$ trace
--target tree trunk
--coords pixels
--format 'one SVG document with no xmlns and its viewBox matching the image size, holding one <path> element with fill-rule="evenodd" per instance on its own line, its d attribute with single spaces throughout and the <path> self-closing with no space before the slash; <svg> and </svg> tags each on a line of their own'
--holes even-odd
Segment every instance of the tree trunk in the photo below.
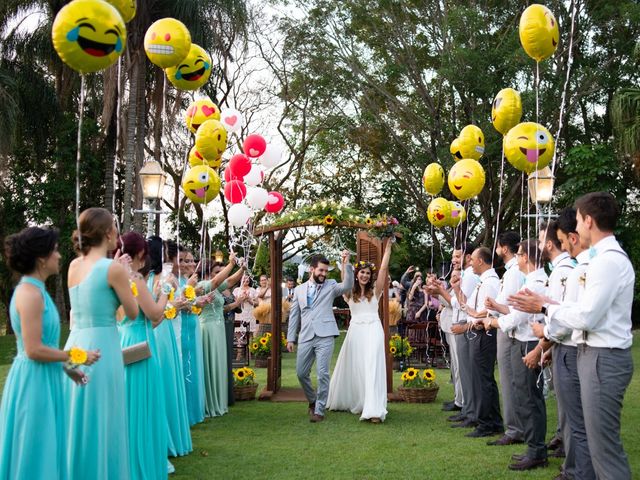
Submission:
<svg viewBox="0 0 640 480">
<path fill-rule="evenodd" d="M 136 73 L 138 74 L 137 83 L 137 93 L 135 97 L 136 105 L 136 126 L 135 151 L 134 190 L 134 205 L 135 209 L 142 209 L 143 203 L 143 198 L 141 184 L 138 173 L 144 162 L 145 149 L 146 125 L 147 110 L 145 98 L 146 92 L 145 77 L 146 79 L 146 57 L 144 54 L 140 56 L 140 66 Z M 143 232 L 143 219 L 142 214 L 134 214 L 133 223 L 133 230 L 139 232 Z"/>
<path fill-rule="evenodd" d="M 136 125 L 138 118 L 137 110 L 138 104 L 138 92 L 145 84 L 139 85 L 140 70 L 144 71 L 144 59 L 141 59 L 141 52 L 134 52 L 131 56 L 131 66 L 129 80 L 129 93 L 126 132 L 126 143 L 124 147 L 125 173 L 125 177 L 123 201 L 123 231 L 126 232 L 131 229 L 132 219 L 132 213 L 133 185 L 135 170 Z"/>
</svg>

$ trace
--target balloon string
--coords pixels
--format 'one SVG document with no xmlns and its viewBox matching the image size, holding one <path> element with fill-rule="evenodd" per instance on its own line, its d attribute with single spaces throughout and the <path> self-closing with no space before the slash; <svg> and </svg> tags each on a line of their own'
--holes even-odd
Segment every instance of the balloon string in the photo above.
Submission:
<svg viewBox="0 0 640 480">
<path fill-rule="evenodd" d="M 76 202 L 75 209 L 76 223 L 78 235 L 78 241 L 80 249 L 82 249 L 82 235 L 81 235 L 79 218 L 80 212 L 80 174 L 81 152 L 82 138 L 83 114 L 85 99 L 85 77 L 82 73 L 81 76 L 80 98 L 78 116 L 77 148 L 76 161 L 76 175 L 75 190 Z"/>
<path fill-rule="evenodd" d="M 434 262 L 434 256 L 435 236 L 434 228 L 433 224 L 430 225 L 431 233 L 431 253 L 430 251 L 431 257 L 430 268 L 431 272 L 433 272 Z"/>
<path fill-rule="evenodd" d="M 121 121 L 121 110 L 122 106 L 121 93 L 121 74 L 122 76 L 121 67 L 122 57 L 119 55 L 117 62 L 117 84 L 116 88 L 117 92 L 116 117 L 116 143 L 112 174 L 112 178 L 113 188 L 111 202 L 112 200 L 112 212 L 114 215 L 116 211 L 115 206 L 115 194 L 117 165 L 119 157 L 120 146 L 121 126 L 120 119 Z"/>
<path fill-rule="evenodd" d="M 503 195 L 504 171 L 504 142 L 502 142 L 501 165 L 500 173 L 499 190 L 499 197 L 497 213 L 496 218 L 496 223 L 494 239 L 492 254 L 492 264 L 495 259 L 495 255 L 497 244 L 499 232 L 501 213 Z"/>
<path fill-rule="evenodd" d="M 524 190 L 524 172 L 522 172 L 521 177 L 521 193 L 520 212 L 519 231 L 520 237 L 522 240 L 523 236 L 522 228 L 523 226 L 523 212 Z"/>
</svg>

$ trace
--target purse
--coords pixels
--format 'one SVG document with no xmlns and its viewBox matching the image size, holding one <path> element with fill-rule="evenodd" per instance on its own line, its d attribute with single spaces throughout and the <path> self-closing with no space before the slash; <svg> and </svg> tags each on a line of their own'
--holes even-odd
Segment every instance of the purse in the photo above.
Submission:
<svg viewBox="0 0 640 480">
<path fill-rule="evenodd" d="M 149 344 L 149 337 L 147 320 L 145 316 L 145 326 L 146 340 L 137 343 L 129 346 L 122 349 L 123 360 L 124 366 L 129 365 L 149 358 L 152 356 Z"/>
</svg>

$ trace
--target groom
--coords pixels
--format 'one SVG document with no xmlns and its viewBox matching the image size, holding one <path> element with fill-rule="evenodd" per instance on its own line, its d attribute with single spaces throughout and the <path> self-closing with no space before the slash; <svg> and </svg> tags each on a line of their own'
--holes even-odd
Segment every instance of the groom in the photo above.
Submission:
<svg viewBox="0 0 640 480">
<path fill-rule="evenodd" d="M 324 421 L 324 411 L 327 400 L 330 381 L 329 369 L 334 347 L 334 340 L 339 334 L 332 307 L 334 299 L 352 290 L 354 282 L 353 269 L 349 262 L 349 251 L 342 251 L 342 283 L 338 283 L 334 280 L 325 280 L 330 262 L 322 255 L 314 255 L 311 260 L 309 281 L 295 288 L 290 310 L 287 340 L 287 351 L 294 352 L 296 340 L 298 344 L 297 363 L 297 375 L 309 403 L 310 421 L 314 423 Z M 314 360 L 317 360 L 318 393 L 314 391 L 310 377 L 310 373 Z"/>
</svg>

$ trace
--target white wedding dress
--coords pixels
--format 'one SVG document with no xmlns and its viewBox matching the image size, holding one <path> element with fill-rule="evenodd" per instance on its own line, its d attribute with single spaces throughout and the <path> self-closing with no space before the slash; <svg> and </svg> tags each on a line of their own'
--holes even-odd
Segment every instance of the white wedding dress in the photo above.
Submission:
<svg viewBox="0 0 640 480">
<path fill-rule="evenodd" d="M 378 300 L 375 295 L 370 301 L 365 298 L 356 303 L 352 299 L 348 302 L 351 312 L 351 321 L 330 382 L 327 406 L 328 410 L 343 410 L 360 415 L 360 420 L 378 418 L 383 421 L 386 417 L 387 396 L 384 333 L 378 313 Z"/>
</svg>

